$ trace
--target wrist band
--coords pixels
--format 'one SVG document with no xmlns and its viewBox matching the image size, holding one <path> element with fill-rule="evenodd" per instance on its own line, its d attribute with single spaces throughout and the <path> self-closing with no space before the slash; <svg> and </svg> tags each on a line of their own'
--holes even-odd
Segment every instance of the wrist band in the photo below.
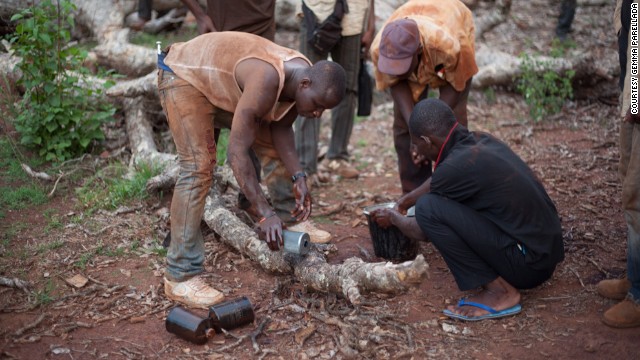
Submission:
<svg viewBox="0 0 640 360">
<path fill-rule="evenodd" d="M 259 221 L 259 223 L 263 223 L 265 221 L 269 218 L 274 217 L 272 216 L 278 215 L 275 212 L 273 213 L 268 216 L 262 217 Z"/>
<path fill-rule="evenodd" d="M 306 178 L 307 176 L 308 175 L 304 172 L 299 172 L 295 174 L 294 174 L 291 179 L 292 179 L 292 182 L 296 182 L 298 179 L 303 177 Z"/>
</svg>

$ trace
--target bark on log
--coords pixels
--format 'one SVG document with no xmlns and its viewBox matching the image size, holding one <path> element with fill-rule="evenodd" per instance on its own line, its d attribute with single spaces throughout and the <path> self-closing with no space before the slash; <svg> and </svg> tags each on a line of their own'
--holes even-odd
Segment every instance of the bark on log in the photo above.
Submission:
<svg viewBox="0 0 640 360">
<path fill-rule="evenodd" d="M 313 245 L 310 252 L 304 257 L 288 254 L 281 251 L 274 252 L 269 249 L 265 242 L 258 239 L 254 231 L 247 226 L 228 210 L 224 209 L 220 196 L 214 188 L 207 198 L 204 215 L 204 219 L 208 226 L 221 236 L 222 242 L 233 247 L 250 258 L 267 271 L 280 274 L 294 274 L 303 285 L 316 291 L 337 293 L 345 296 L 352 303 L 357 304 L 362 301 L 362 293 L 369 292 L 398 293 L 418 284 L 427 276 L 428 264 L 420 254 L 414 261 L 405 262 L 401 264 L 383 263 L 366 263 L 360 259 L 354 258 L 347 259 L 343 264 L 328 264 L 322 254 Z"/>
<path fill-rule="evenodd" d="M 118 71 L 119 73 L 134 77 L 144 76 L 156 68 L 157 56 L 156 49 L 131 44 L 128 39 L 130 30 L 127 28 L 108 33 L 106 40 L 94 48 L 94 51 L 100 64 L 110 67 Z"/>
<path fill-rule="evenodd" d="M 496 26 L 506 21 L 511 9 L 511 0 L 496 0 L 495 4 L 490 12 L 478 17 L 474 19 L 475 27 L 475 36 L 477 42 L 484 34 L 492 29 Z"/>
<path fill-rule="evenodd" d="M 473 88 L 480 89 L 495 85 L 510 85 L 522 74 L 521 63 L 521 59 L 513 55 L 491 48 L 482 45 L 478 45 L 476 53 L 476 61 L 480 71 L 473 77 L 472 84 Z M 542 56 L 531 56 L 532 61 L 537 63 L 542 62 L 548 65 L 543 68 L 541 67 L 535 70 L 536 73 L 542 73 L 551 70 L 555 72 L 563 72 L 569 70 L 577 71 L 574 79 L 596 76 L 601 77 L 608 72 L 594 68 L 595 64 L 590 64 L 586 54 L 582 53 L 568 58 L 557 58 Z"/>
<path fill-rule="evenodd" d="M 6 53 L 0 53 L 0 79 L 2 82 L 2 88 L 5 91 L 17 92 L 18 88 L 17 90 L 15 87 L 16 82 L 21 78 L 22 74 L 21 70 L 16 66 L 20 62 L 20 58 L 10 55 Z"/>
<path fill-rule="evenodd" d="M 141 96 L 145 96 L 151 98 L 158 98 L 157 83 L 157 71 L 154 70 L 145 76 L 134 79 L 133 80 L 121 81 L 117 83 L 106 92 L 108 96 L 117 97 L 135 98 Z"/>
<path fill-rule="evenodd" d="M 127 132 L 129 139 L 129 145 L 133 153 L 132 160 L 132 164 L 137 164 L 141 162 L 153 163 L 166 168 L 171 168 L 176 161 L 176 155 L 172 154 L 159 152 L 155 143 L 153 130 L 143 106 L 144 102 L 142 100 L 134 98 L 126 98 L 123 102 L 123 107 L 125 114 L 125 120 Z"/>
</svg>

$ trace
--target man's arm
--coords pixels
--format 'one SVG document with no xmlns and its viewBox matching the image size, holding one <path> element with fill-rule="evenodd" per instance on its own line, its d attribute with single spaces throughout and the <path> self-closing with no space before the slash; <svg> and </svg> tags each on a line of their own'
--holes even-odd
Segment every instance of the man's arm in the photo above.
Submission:
<svg viewBox="0 0 640 360">
<path fill-rule="evenodd" d="M 418 187 L 412 191 L 402 196 L 397 202 L 397 208 L 399 212 L 405 214 L 410 207 L 415 205 L 420 196 L 426 194 L 430 191 L 431 187 L 431 183 L 432 177 L 429 177 L 425 182 Z"/>
<path fill-rule="evenodd" d="M 462 91 L 458 91 L 449 83 L 439 88 L 439 99 L 443 101 L 453 110 L 457 120 L 459 122 L 464 126 L 467 127 L 467 98 L 471 83 L 471 79 L 469 79 L 466 84 L 464 89 Z"/>
<path fill-rule="evenodd" d="M 202 34 L 210 32 L 216 32 L 217 30 L 214 25 L 211 18 L 208 16 L 196 0 L 181 0 L 184 5 L 191 11 L 196 19 L 199 34 Z"/>
<path fill-rule="evenodd" d="M 228 159 L 233 172 L 242 192 L 256 209 L 262 218 L 258 225 L 266 235 L 266 240 L 271 250 L 278 250 L 278 243 L 282 244 L 282 221 L 276 216 L 276 212 L 269 204 L 259 185 L 253 164 L 249 155 L 249 150 L 256 140 L 260 127 L 260 123 L 276 102 L 279 82 L 279 75 L 272 66 L 263 61 L 255 59 L 249 59 L 241 62 L 236 68 L 236 78 L 241 89 L 242 93 L 234 113 L 228 144 Z"/>
<path fill-rule="evenodd" d="M 396 226 L 405 236 L 417 241 L 428 241 L 428 239 L 420 228 L 415 217 L 408 217 L 401 214 L 396 209 L 384 208 L 375 211 L 371 214 L 373 222 L 374 221 L 383 228 L 387 228 L 392 225 Z"/>
<path fill-rule="evenodd" d="M 370 5 L 369 5 L 367 22 L 363 33 L 361 37 L 361 45 L 363 49 L 363 56 L 367 56 L 369 54 L 369 50 L 375 35 L 375 17 L 374 0 L 370 0 Z"/>
<path fill-rule="evenodd" d="M 411 113 L 415 104 L 414 105 L 411 89 L 407 80 L 401 80 L 391 87 L 391 94 L 394 101 L 395 106 L 397 106 L 399 110 L 401 115 L 405 121 L 408 126 Z"/>
</svg>

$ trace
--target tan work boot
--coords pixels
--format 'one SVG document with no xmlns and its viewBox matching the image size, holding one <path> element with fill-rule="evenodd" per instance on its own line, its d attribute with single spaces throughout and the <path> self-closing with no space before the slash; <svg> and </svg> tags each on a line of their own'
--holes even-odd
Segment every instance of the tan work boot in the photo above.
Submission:
<svg viewBox="0 0 640 360">
<path fill-rule="evenodd" d="M 628 298 L 615 305 L 605 312 L 602 320 L 606 325 L 617 328 L 621 328 L 640 327 L 640 305 Z"/>
<path fill-rule="evenodd" d="M 596 289 L 598 293 L 602 296 L 606 298 L 618 300 L 622 300 L 626 297 L 628 292 L 631 287 L 631 283 L 626 279 L 614 279 L 602 280 L 596 285 Z"/>
<path fill-rule="evenodd" d="M 332 236 L 329 232 L 316 228 L 314 223 L 310 220 L 307 220 L 288 227 L 288 230 L 307 233 L 309 235 L 311 243 L 323 244 L 329 242 Z"/>
<path fill-rule="evenodd" d="M 206 284 L 200 276 L 196 276 L 186 281 L 178 282 L 171 281 L 164 277 L 164 287 L 165 295 L 170 299 L 181 303 L 191 307 L 206 309 L 210 306 L 220 302 L 224 299 L 224 295 L 219 291 Z"/>
<path fill-rule="evenodd" d="M 329 171 L 342 177 L 346 179 L 354 179 L 359 177 L 359 171 L 345 160 L 341 159 L 334 159 L 330 160 L 326 166 Z"/>
</svg>

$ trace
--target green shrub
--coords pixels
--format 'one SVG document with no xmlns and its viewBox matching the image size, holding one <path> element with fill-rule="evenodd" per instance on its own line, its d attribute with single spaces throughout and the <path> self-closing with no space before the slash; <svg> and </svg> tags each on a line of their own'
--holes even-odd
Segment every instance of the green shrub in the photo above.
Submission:
<svg viewBox="0 0 640 360">
<path fill-rule="evenodd" d="M 551 69 L 550 62 L 535 59 L 524 53 L 519 56 L 521 60 L 521 66 L 522 74 L 517 83 L 517 89 L 523 96 L 529 108 L 530 115 L 536 122 L 546 116 L 557 113 L 561 110 L 565 100 L 573 97 L 573 90 L 571 81 L 575 74 L 575 71 L 569 70 L 563 73 L 559 73 Z M 554 57 L 558 56 L 558 52 L 551 52 Z"/>
<path fill-rule="evenodd" d="M 54 5 L 51 0 L 46 0 L 13 16 L 10 20 L 18 22 L 15 33 L 9 38 L 16 55 L 22 58 L 18 66 L 23 74 L 18 83 L 24 87 L 25 93 L 18 106 L 15 128 L 21 133 L 21 144 L 38 149 L 39 155 L 50 161 L 62 161 L 86 152 L 94 141 L 104 139 L 101 125 L 113 119 L 115 107 L 99 99 L 104 90 L 113 84 L 109 81 L 93 88 L 79 85 L 89 76 L 89 70 L 81 65 L 87 56 L 86 52 L 71 44 L 70 29 L 75 24 L 71 13 L 76 7 L 68 0 L 56 1 Z"/>
</svg>

